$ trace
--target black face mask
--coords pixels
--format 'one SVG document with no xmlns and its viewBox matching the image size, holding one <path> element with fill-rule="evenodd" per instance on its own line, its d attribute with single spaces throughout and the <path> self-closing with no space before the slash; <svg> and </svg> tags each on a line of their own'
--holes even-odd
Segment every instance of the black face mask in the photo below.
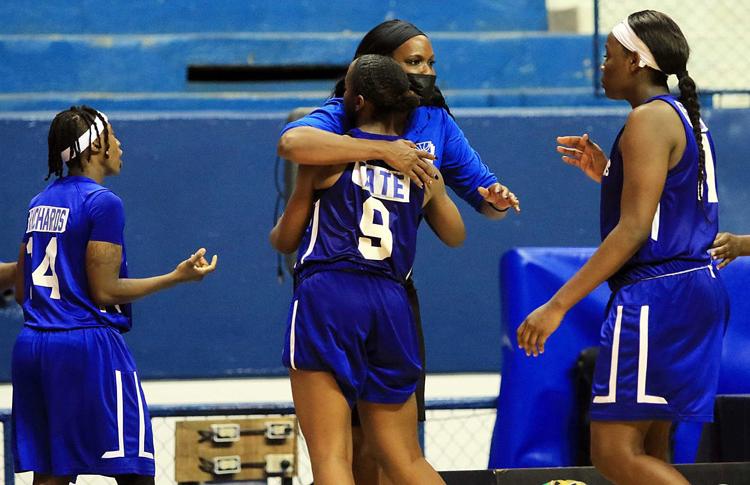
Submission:
<svg viewBox="0 0 750 485">
<path fill-rule="evenodd" d="M 436 76 L 427 74 L 413 74 L 409 73 L 407 76 L 409 80 L 411 90 L 417 94 L 423 102 L 431 100 L 434 95 L 434 88 L 436 80 Z"/>
</svg>

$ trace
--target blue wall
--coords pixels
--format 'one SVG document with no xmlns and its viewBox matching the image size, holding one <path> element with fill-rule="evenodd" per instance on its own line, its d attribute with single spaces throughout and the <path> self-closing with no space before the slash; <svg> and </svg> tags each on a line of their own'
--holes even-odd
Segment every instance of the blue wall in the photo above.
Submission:
<svg viewBox="0 0 750 485">
<path fill-rule="evenodd" d="M 34 0 L 33 6 L 22 0 L 4 0 L 0 5 L 0 34 L 69 33 L 154 33 L 219 32 L 232 31 L 255 32 L 357 31 L 364 32 L 383 20 L 397 18 L 411 20 L 426 31 L 454 31 L 547 30 L 545 0 L 464 0 L 459 7 L 453 0 L 432 0 L 428 4 L 406 0 L 361 0 L 355 3 L 348 0 L 279 0 L 275 1 L 249 0 L 182 0 L 178 1 L 150 0 L 119 0 L 104 2 L 93 0 Z"/>
<path fill-rule="evenodd" d="M 111 112 L 111 118 L 124 147 L 123 174 L 107 182 L 125 200 L 127 219 L 126 234 L 131 275 L 140 277 L 170 270 L 178 261 L 200 245 L 220 254 L 219 270 L 201 283 L 177 287 L 134 304 L 135 326 L 128 338 L 144 378 L 249 375 L 281 373 L 280 352 L 291 289 L 288 279 L 281 285 L 276 282 L 276 257 L 267 242 L 275 198 L 273 160 L 282 117 L 238 113 L 178 115 L 177 119 Z M 421 231 L 415 275 L 421 297 L 430 371 L 499 371 L 501 339 L 497 263 L 502 252 L 513 246 L 592 246 L 598 242 L 598 186 L 558 160 L 554 148 L 556 135 L 586 132 L 608 148 L 627 113 L 619 110 L 521 110 L 467 111 L 457 119 L 485 161 L 522 199 L 523 212 L 496 224 L 485 220 L 459 201 L 467 223 L 468 239 L 463 248 L 449 251 L 427 230 Z M 0 148 L 3 154 L 3 181 L 0 185 L 0 258 L 15 259 L 24 222 L 27 201 L 44 186 L 46 170 L 46 133 L 51 115 L 18 114 L 0 118 Z M 707 112 L 705 117 L 716 138 L 722 229 L 750 233 L 746 217 L 748 201 L 744 127 L 750 126 L 750 110 Z M 8 310 L 0 312 L 0 355 L 8 356 L 20 323 Z M 0 381 L 9 379 L 8 361 L 0 361 Z"/>
</svg>

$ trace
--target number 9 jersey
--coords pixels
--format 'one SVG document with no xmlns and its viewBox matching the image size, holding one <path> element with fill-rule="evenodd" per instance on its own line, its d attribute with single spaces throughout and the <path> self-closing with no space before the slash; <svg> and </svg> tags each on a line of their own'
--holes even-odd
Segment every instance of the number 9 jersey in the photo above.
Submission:
<svg viewBox="0 0 750 485">
<path fill-rule="evenodd" d="M 301 241 L 296 266 L 296 276 L 303 278 L 318 271 L 331 269 L 370 272 L 404 282 L 411 270 L 415 257 L 417 230 L 422 218 L 424 191 L 411 183 L 409 178 L 377 159 L 350 163 L 333 186 L 316 194 L 311 221 Z M 367 133 L 354 128 L 348 134 L 356 138 L 392 141 L 402 137 Z"/>
<path fill-rule="evenodd" d="M 88 241 L 103 241 L 123 246 L 120 278 L 128 277 L 123 235 L 124 227 L 124 213 L 122 201 L 113 192 L 86 177 L 69 176 L 54 181 L 30 202 L 26 232 L 23 238 L 26 248 L 26 257 L 24 263 L 24 298 L 23 307 L 26 326 L 42 330 L 67 330 L 79 328 L 112 326 L 122 333 L 128 331 L 132 326 L 130 304 L 108 307 L 97 306 L 90 297 L 86 267 L 86 254 Z"/>
</svg>

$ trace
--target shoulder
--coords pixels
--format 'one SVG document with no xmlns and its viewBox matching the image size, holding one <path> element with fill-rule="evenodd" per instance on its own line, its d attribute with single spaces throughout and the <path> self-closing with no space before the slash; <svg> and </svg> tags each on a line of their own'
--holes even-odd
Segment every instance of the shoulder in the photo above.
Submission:
<svg viewBox="0 0 750 485">
<path fill-rule="evenodd" d="M 91 209 L 110 210 L 122 210 L 123 204 L 121 198 L 108 188 L 99 185 L 98 188 L 88 193 L 86 199 L 86 203 Z"/>
<path fill-rule="evenodd" d="M 323 105 L 313 110 L 312 113 L 319 112 L 331 112 L 333 113 L 344 112 L 343 98 L 332 97 L 325 101 Z"/>
<path fill-rule="evenodd" d="M 681 120 L 674 107 L 669 103 L 665 101 L 657 99 L 637 107 L 631 111 L 627 119 L 626 128 L 634 126 L 638 127 L 641 126 L 652 128 L 664 127 L 666 125 L 677 123 L 681 126 Z"/>
<path fill-rule="evenodd" d="M 455 125 L 455 121 L 442 107 L 430 106 L 419 106 L 412 111 L 409 122 L 408 132 L 418 132 L 425 131 L 429 129 L 435 129 L 448 127 Z"/>
<path fill-rule="evenodd" d="M 640 139 L 657 140 L 659 139 L 664 140 L 683 136 L 683 128 L 681 118 L 673 107 L 666 101 L 656 100 L 637 107 L 629 113 L 623 132 L 623 138 L 627 139 L 634 136 Z"/>
</svg>

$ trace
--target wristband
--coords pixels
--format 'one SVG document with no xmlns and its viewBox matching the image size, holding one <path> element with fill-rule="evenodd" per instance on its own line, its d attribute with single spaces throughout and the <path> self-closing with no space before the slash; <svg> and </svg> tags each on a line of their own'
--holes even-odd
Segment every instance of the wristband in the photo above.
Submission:
<svg viewBox="0 0 750 485">
<path fill-rule="evenodd" d="M 488 202 L 488 205 L 497 212 L 503 213 L 507 212 L 510 208 L 512 206 L 509 206 L 503 209 L 499 209 L 493 204 Z"/>
</svg>

